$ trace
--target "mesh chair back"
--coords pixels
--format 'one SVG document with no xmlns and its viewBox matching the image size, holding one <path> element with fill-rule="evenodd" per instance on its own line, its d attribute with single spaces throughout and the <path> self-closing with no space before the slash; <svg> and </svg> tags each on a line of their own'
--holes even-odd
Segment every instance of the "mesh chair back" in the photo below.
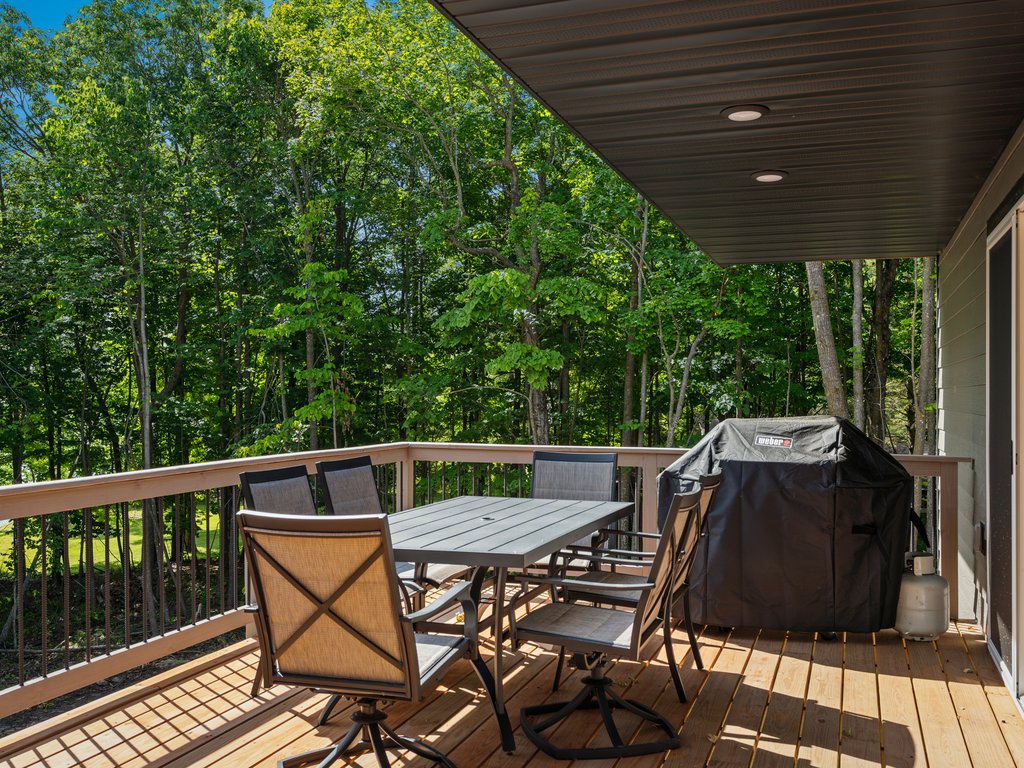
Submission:
<svg viewBox="0 0 1024 768">
<path fill-rule="evenodd" d="M 601 454 L 580 454 L 537 451 L 533 456 L 531 483 L 531 497 L 538 499 L 574 499 L 590 501 L 611 501 L 615 499 L 615 485 L 617 462 L 617 455 L 613 453 Z"/>
<path fill-rule="evenodd" d="M 299 465 L 280 469 L 246 472 L 240 474 L 241 487 L 247 509 L 283 514 L 316 515 L 316 507 L 305 466 Z"/>
<path fill-rule="evenodd" d="M 391 698 L 410 698 L 418 688 L 419 674 L 411 625 L 400 620 L 399 594 L 387 521 L 385 515 L 309 517 L 242 511 L 238 515 L 264 630 L 265 648 L 276 680 L 307 685 L 322 685 L 338 692 L 354 695 L 380 692 Z"/>
<path fill-rule="evenodd" d="M 533 454 L 531 481 L 531 497 L 537 499 L 572 499 L 590 501 L 615 501 L 615 488 L 617 457 L 616 453 L 587 454 L 538 451 Z M 585 536 L 574 543 L 580 546 L 591 546 L 591 536 Z"/>
<path fill-rule="evenodd" d="M 325 505 L 328 512 L 335 515 L 378 514 L 383 512 L 369 456 L 362 456 L 348 459 L 320 462 L 316 464 L 318 478 L 325 497 Z"/>
<path fill-rule="evenodd" d="M 671 593 L 675 592 L 675 585 L 684 581 L 692 558 L 679 558 L 680 548 L 683 542 L 695 539 L 693 529 L 699 532 L 698 523 L 701 493 L 696 491 L 692 493 L 675 495 L 669 508 L 648 577 L 655 586 L 643 592 L 637 606 L 634 628 L 634 642 L 642 643 L 652 630 L 656 628 L 660 620 L 668 620 Z"/>
<path fill-rule="evenodd" d="M 700 480 L 699 503 L 693 524 L 686 528 L 680 546 L 679 555 L 680 561 L 677 566 L 674 581 L 674 590 L 678 596 L 685 589 L 688 576 L 701 534 L 702 534 L 707 513 L 715 493 L 721 482 L 721 472 L 709 475 L 703 475 Z"/>
</svg>

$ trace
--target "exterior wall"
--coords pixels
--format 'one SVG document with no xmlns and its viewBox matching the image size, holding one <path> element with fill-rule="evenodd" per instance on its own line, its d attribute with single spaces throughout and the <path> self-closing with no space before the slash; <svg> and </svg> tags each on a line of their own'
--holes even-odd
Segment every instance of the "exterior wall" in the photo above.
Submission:
<svg viewBox="0 0 1024 768">
<path fill-rule="evenodd" d="M 973 472 L 962 471 L 960 476 L 958 541 L 962 575 L 959 586 L 961 616 L 970 615 L 971 604 L 978 621 L 986 622 L 986 561 L 974 544 L 974 527 L 976 522 L 985 520 L 986 480 L 986 241 L 988 220 L 1024 174 L 1024 127 L 1022 123 L 950 241 L 940 254 L 938 286 L 938 449 L 942 455 L 973 457 Z"/>
</svg>

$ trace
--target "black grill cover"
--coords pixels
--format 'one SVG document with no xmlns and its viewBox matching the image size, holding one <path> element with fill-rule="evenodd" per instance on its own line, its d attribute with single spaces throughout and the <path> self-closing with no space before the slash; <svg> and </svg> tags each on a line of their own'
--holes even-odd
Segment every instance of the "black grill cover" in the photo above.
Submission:
<svg viewBox="0 0 1024 768">
<path fill-rule="evenodd" d="M 707 533 L 697 551 L 691 575 L 691 606 L 695 622 L 714 625 L 813 631 L 873 631 L 894 626 L 912 501 L 912 479 L 898 462 L 849 422 L 833 417 L 729 419 L 716 426 L 697 445 L 659 475 L 659 523 L 664 517 L 672 494 L 690 490 L 702 474 L 721 470 L 723 479 L 707 515 Z"/>
</svg>

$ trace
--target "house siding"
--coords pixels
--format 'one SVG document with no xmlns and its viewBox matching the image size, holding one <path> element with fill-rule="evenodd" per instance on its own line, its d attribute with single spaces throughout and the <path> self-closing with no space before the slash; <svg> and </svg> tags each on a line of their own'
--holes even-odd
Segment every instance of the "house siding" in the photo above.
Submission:
<svg viewBox="0 0 1024 768">
<path fill-rule="evenodd" d="M 942 455 L 974 457 L 973 468 L 960 473 L 958 538 L 960 565 L 960 614 L 986 622 L 987 566 L 985 558 L 975 547 L 974 526 L 986 518 L 986 312 L 986 242 L 988 221 L 1024 174 L 1024 127 L 1022 123 L 939 258 L 937 333 L 938 447 Z"/>
</svg>

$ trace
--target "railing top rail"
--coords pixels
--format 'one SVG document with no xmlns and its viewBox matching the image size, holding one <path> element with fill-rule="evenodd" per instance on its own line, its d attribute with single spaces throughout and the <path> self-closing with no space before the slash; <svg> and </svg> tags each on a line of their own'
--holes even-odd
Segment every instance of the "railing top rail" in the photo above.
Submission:
<svg viewBox="0 0 1024 768">
<path fill-rule="evenodd" d="M 520 464 L 530 464 L 533 452 L 542 446 L 514 444 L 397 442 L 330 450 L 310 451 L 233 459 L 193 464 L 0 487 L 0 519 L 13 519 L 235 485 L 241 472 L 256 469 L 269 469 L 303 463 L 311 474 L 317 461 L 367 453 L 377 464 L 404 461 L 455 461 Z M 686 452 L 684 448 L 581 446 L 543 446 L 547 450 L 561 450 L 589 453 L 617 452 L 620 466 L 665 466 Z M 969 457 L 895 455 L 897 459 L 914 475 L 939 474 L 947 465 L 973 462 Z"/>
<path fill-rule="evenodd" d="M 236 485 L 241 472 L 257 469 L 270 469 L 304 463 L 311 474 L 317 461 L 369 453 L 378 464 L 404 460 L 407 455 L 407 442 L 318 451 L 310 451 L 242 458 L 66 479 L 0 487 L 0 519 L 12 519 L 136 500 Z"/>
</svg>

